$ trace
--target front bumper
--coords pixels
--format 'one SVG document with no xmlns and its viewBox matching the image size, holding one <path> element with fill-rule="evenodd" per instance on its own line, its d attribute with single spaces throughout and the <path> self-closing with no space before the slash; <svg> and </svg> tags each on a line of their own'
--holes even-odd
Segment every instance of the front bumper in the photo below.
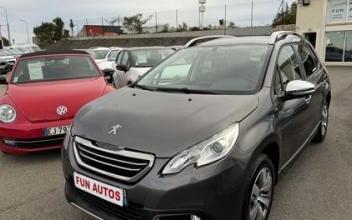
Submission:
<svg viewBox="0 0 352 220">
<path fill-rule="evenodd" d="M 72 147 L 62 149 L 63 168 L 66 181 L 65 193 L 67 201 L 77 207 L 94 216 L 104 219 L 139 220 L 190 220 L 191 215 L 199 216 L 201 220 L 239 220 L 241 215 L 243 194 L 244 195 L 242 182 L 244 174 L 243 166 L 236 160 L 230 157 L 208 166 L 197 169 L 191 166 L 188 167 L 179 174 L 166 176 L 161 176 L 160 171 L 167 162 L 167 158 L 156 158 L 153 168 L 140 180 L 136 183 L 125 183 L 102 176 L 81 168 L 76 162 L 73 153 Z M 126 194 L 127 206 L 121 207 L 105 201 L 78 189 L 74 186 L 73 177 L 74 171 L 91 178 L 125 190 Z"/>
<path fill-rule="evenodd" d="M 12 154 L 21 154 L 34 152 L 51 150 L 56 149 L 61 149 L 64 138 L 64 135 L 58 136 L 46 137 L 44 134 L 44 130 L 45 128 L 62 126 L 71 124 L 72 120 L 70 119 L 68 120 L 57 121 L 49 122 L 33 123 L 25 122 L 27 123 L 0 124 L 0 151 Z"/>
</svg>

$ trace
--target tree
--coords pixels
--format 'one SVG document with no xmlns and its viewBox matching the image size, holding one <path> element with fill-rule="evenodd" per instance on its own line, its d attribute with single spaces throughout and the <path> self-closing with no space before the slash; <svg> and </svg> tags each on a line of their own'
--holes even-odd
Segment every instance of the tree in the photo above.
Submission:
<svg viewBox="0 0 352 220">
<path fill-rule="evenodd" d="M 136 14 L 136 15 L 129 17 L 124 17 L 124 19 L 123 24 L 126 29 L 134 33 L 138 33 L 139 34 L 143 32 L 143 25 L 145 25 L 148 21 L 152 19 L 153 16 L 151 15 L 145 18 L 144 19 L 142 14 Z"/>
<path fill-rule="evenodd" d="M 165 33 L 169 32 L 169 24 L 165 24 L 164 26 L 163 24 L 163 28 L 161 32 L 161 33 Z"/>
<path fill-rule="evenodd" d="M 70 37 L 70 31 L 66 29 L 64 31 L 63 38 L 67 39 L 68 38 Z"/>
<path fill-rule="evenodd" d="M 188 30 L 188 26 L 187 23 L 183 22 L 182 25 L 179 25 L 176 30 L 178 32 L 183 32 Z"/>
<path fill-rule="evenodd" d="M 197 26 L 193 26 L 195 27 L 190 27 L 189 30 L 192 31 L 200 31 L 200 28 Z"/>
<path fill-rule="evenodd" d="M 276 16 L 273 21 L 272 26 L 274 28 L 279 25 L 285 25 L 292 24 L 296 24 L 297 5 L 296 1 L 295 3 L 294 1 L 291 6 L 292 7 L 286 7 L 286 9 L 282 8 L 282 9 Z"/>
<path fill-rule="evenodd" d="M 228 27 L 231 28 L 236 28 L 236 26 L 234 22 L 232 21 L 230 21 Z"/>
<path fill-rule="evenodd" d="M 117 23 L 119 24 L 117 25 L 120 25 L 121 17 L 117 16 L 119 17 L 113 17 L 108 20 L 107 19 L 105 20 L 110 26 L 114 26 L 116 22 Z"/>
<path fill-rule="evenodd" d="M 33 31 L 36 36 L 38 40 L 38 43 L 41 48 L 45 48 L 54 43 L 60 40 L 65 37 L 66 34 L 67 36 L 67 30 L 64 30 L 64 23 L 60 17 L 56 18 L 51 22 L 43 22 L 41 25 L 34 28 Z"/>
<path fill-rule="evenodd" d="M 9 44 L 9 40 L 7 38 L 3 37 L 2 36 L 3 45 L 6 46 L 11 46 Z"/>
</svg>

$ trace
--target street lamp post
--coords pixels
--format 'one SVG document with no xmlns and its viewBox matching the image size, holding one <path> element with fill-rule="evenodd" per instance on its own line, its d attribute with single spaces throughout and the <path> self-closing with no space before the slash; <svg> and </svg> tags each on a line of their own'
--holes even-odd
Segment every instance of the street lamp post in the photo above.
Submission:
<svg viewBox="0 0 352 220">
<path fill-rule="evenodd" d="M 10 26 L 9 25 L 7 12 L 6 8 L 2 6 L 0 6 L 0 8 L 2 8 L 5 12 L 6 20 L 7 24 L 7 28 L 8 36 L 9 46 L 11 46 L 11 40 L 12 42 L 10 32 Z"/>
<path fill-rule="evenodd" d="M 26 27 L 27 37 L 27 43 L 29 44 L 30 43 L 29 30 L 28 26 L 28 22 L 23 19 L 20 19 L 21 22 L 25 23 Z"/>
</svg>

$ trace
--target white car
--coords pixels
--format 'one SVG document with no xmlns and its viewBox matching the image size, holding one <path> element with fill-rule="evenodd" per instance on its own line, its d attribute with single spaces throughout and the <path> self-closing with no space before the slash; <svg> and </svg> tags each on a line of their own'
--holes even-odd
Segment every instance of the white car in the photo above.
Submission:
<svg viewBox="0 0 352 220">
<path fill-rule="evenodd" d="M 93 57 L 98 66 L 101 70 L 108 69 L 115 69 L 115 63 L 117 55 L 120 50 L 122 50 L 122 48 L 116 47 L 110 47 L 112 48 L 104 47 L 99 47 L 95 48 L 91 48 L 91 50 L 93 53 Z"/>
<path fill-rule="evenodd" d="M 10 71 L 11 71 L 16 61 L 16 58 L 8 53 L 8 51 L 3 49 L 0 49 L 0 75 L 2 74 L 6 74 Z"/>
<path fill-rule="evenodd" d="M 122 87 L 127 85 L 128 83 L 135 82 L 138 78 L 142 76 L 147 72 L 153 67 L 157 65 L 176 51 L 172 49 L 167 47 L 139 47 L 137 48 L 130 48 L 121 50 L 118 54 L 116 60 L 116 67 L 117 71 L 114 72 L 113 78 L 114 84 L 116 88 Z"/>
</svg>

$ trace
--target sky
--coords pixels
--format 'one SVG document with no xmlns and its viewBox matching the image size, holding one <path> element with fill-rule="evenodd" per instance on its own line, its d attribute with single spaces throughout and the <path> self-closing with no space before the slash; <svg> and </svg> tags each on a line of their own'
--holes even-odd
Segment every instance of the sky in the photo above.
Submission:
<svg viewBox="0 0 352 220">
<path fill-rule="evenodd" d="M 43 22 L 50 22 L 56 17 L 61 17 L 67 26 L 68 30 L 69 19 L 73 19 L 76 26 L 74 30 L 75 35 L 84 24 L 107 24 L 107 21 L 114 17 L 121 16 L 119 17 L 130 16 L 141 12 L 144 16 L 153 15 L 157 12 L 157 16 L 158 24 L 164 24 L 168 23 L 172 26 L 176 26 L 176 10 L 178 10 L 178 23 L 186 22 L 190 26 L 197 26 L 199 22 L 198 15 L 198 0 L 20 0 L 0 0 L 0 7 L 5 7 L 7 9 L 10 27 L 11 38 L 15 39 L 15 43 L 26 43 L 27 38 L 25 21 L 28 23 L 30 38 L 31 39 L 33 35 L 33 27 L 40 25 Z M 239 26 L 250 26 L 251 0 L 207 0 L 206 9 L 204 16 L 204 24 L 218 25 L 218 20 L 225 17 L 225 3 L 227 6 L 227 20 L 232 21 Z M 280 4 L 281 0 L 253 0 L 254 8 L 254 25 L 263 25 L 270 24 L 276 13 Z M 0 24 L 2 35 L 7 36 L 6 20 L 4 10 L 0 8 Z M 155 16 L 146 25 L 155 25 Z M 290 4 L 295 0 L 285 0 Z"/>
</svg>

